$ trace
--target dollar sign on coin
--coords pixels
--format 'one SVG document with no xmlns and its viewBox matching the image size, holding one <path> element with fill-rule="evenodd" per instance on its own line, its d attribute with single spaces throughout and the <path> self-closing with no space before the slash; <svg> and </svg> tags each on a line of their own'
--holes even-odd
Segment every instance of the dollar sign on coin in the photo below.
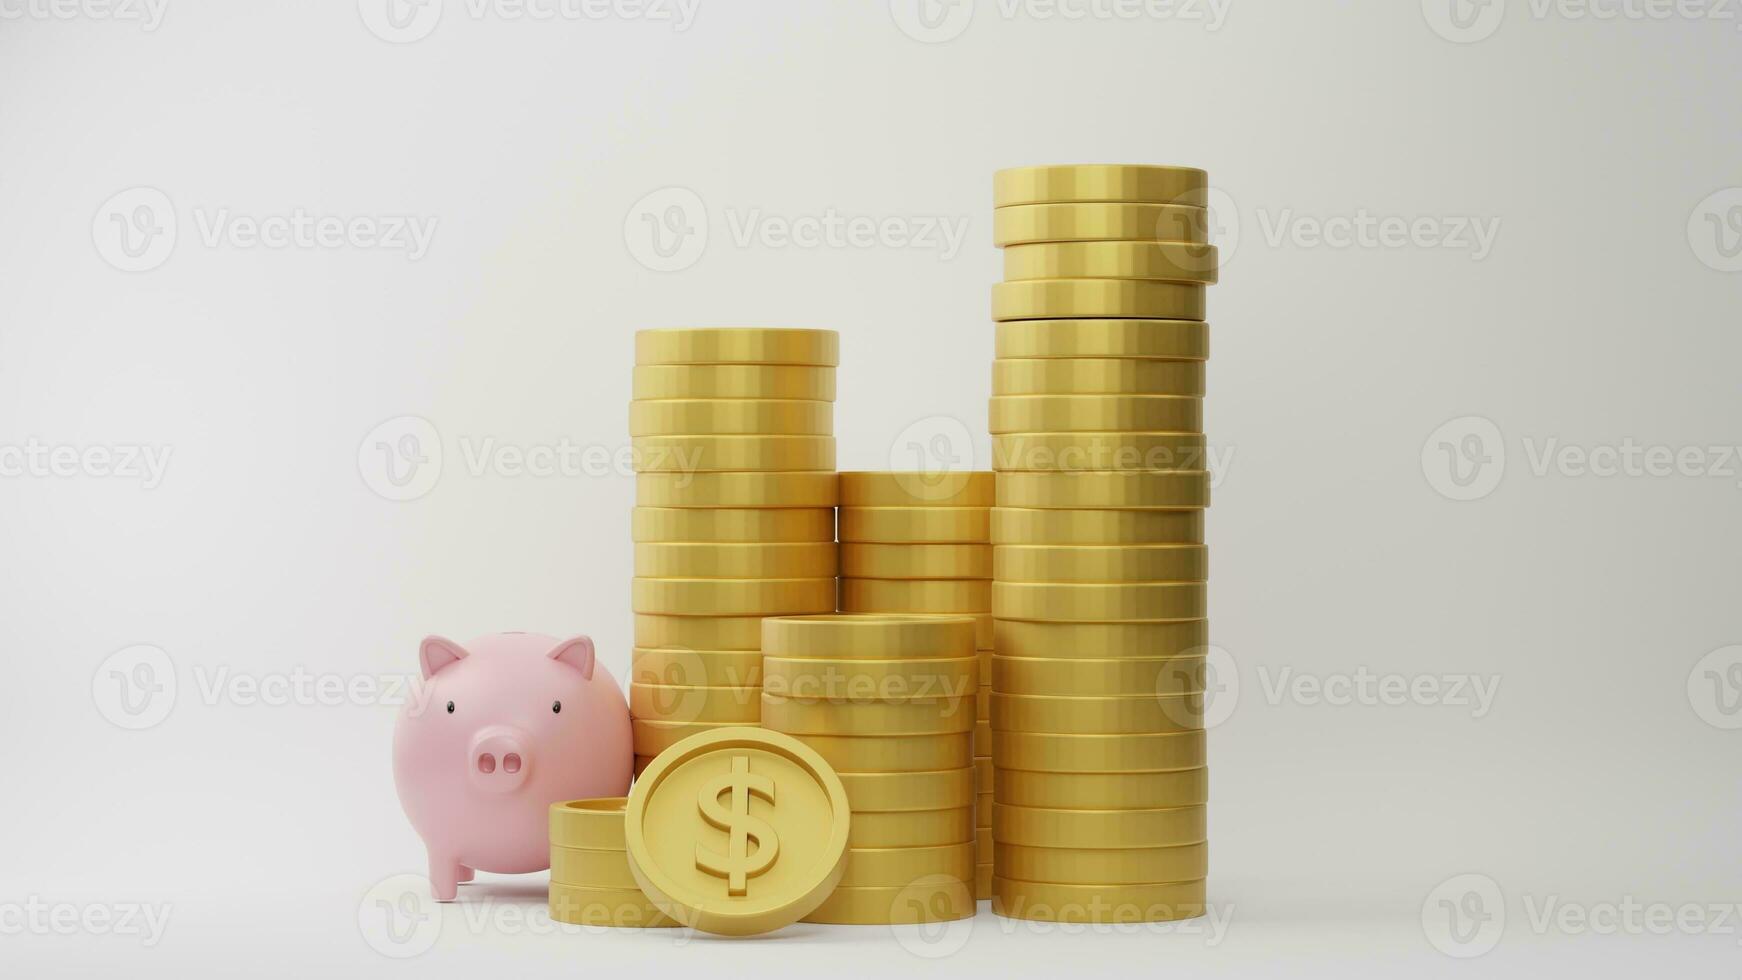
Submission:
<svg viewBox="0 0 1742 980">
<path fill-rule="evenodd" d="M 695 860 L 696 868 L 727 880 L 729 896 L 740 897 L 747 895 L 747 879 L 763 874 L 773 865 L 779 850 L 778 836 L 771 826 L 749 814 L 750 796 L 755 795 L 774 804 L 775 782 L 766 776 L 749 772 L 749 756 L 734 755 L 730 772 L 706 783 L 698 794 L 697 805 L 704 820 L 729 835 L 726 854 L 718 855 L 697 844 Z M 732 795 L 729 808 L 722 807 L 720 797 L 728 792 Z M 754 853 L 749 849 L 752 838 L 756 846 Z"/>
</svg>

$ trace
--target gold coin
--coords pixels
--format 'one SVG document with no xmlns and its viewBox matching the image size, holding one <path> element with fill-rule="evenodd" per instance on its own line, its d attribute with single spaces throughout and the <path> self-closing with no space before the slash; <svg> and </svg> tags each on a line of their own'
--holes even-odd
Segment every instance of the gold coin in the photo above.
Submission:
<svg viewBox="0 0 1742 980">
<path fill-rule="evenodd" d="M 995 854 L 994 841 L 989 832 L 977 832 L 976 843 L 976 865 L 989 865 L 993 863 Z"/>
<path fill-rule="evenodd" d="M 1179 657 L 1163 659 L 1048 659 L 995 656 L 993 660 L 994 684 L 998 691 L 1005 694 L 1104 697 L 1149 695 L 1168 696 L 1207 690 L 1206 661 L 1204 657 Z"/>
<path fill-rule="evenodd" d="M 727 728 L 742 727 L 741 723 L 723 722 L 686 722 L 640 719 L 631 719 L 634 754 L 656 757 L 686 738 Z"/>
<path fill-rule="evenodd" d="M 1080 809 L 1143 809 L 1170 808 L 1205 804 L 1208 797 L 1208 769 L 1200 768 L 1186 770 L 1143 773 L 1050 773 L 1001 768 L 997 770 L 994 796 L 997 802 L 1026 807 Z M 1039 880 L 1024 874 L 1025 880 Z M 1149 881 L 1168 879 L 1144 878 Z"/>
<path fill-rule="evenodd" d="M 998 581 L 993 584 L 993 615 L 1000 620 L 1071 622 L 1153 622 L 1203 619 L 1207 613 L 1207 586 L 1200 582 L 1173 582 L 1085 584 L 1023 583 Z"/>
<path fill-rule="evenodd" d="M 834 471 L 836 464 L 836 441 L 829 436 L 742 435 L 637 436 L 631 440 L 632 460 L 636 473 L 664 472 L 689 473 L 732 471 Z"/>
<path fill-rule="evenodd" d="M 1103 810 L 1084 810 L 1019 807 L 995 802 L 993 809 L 994 839 L 1000 843 L 1026 846 L 1107 849 L 1162 847 L 1199 843 L 1206 840 L 1206 811 L 1204 805 L 1163 809 Z"/>
<path fill-rule="evenodd" d="M 762 509 L 701 509 L 637 507 L 632 510 L 632 539 L 636 542 L 692 542 L 699 543 L 730 542 L 827 542 L 834 535 L 834 511 L 826 508 Z"/>
<path fill-rule="evenodd" d="M 989 814 L 995 800 L 995 792 L 993 793 L 984 793 L 976 795 L 976 807 L 979 819 L 978 824 L 990 825 Z"/>
<path fill-rule="evenodd" d="M 634 568 L 637 576 L 651 578 L 695 579 L 828 578 L 838 574 L 837 547 L 833 542 L 745 543 L 699 543 L 666 542 L 635 544 L 634 549 Z"/>
<path fill-rule="evenodd" d="M 1178 543 L 1202 543 L 1204 536 L 1203 511 L 1140 511 L 1023 509 L 999 507 L 993 509 L 991 521 L 993 545 L 1120 545 Z"/>
<path fill-rule="evenodd" d="M 991 663 L 992 651 L 988 649 L 976 651 L 981 663 L 979 682 L 983 688 L 992 684 L 991 673 L 992 667 Z"/>
<path fill-rule="evenodd" d="M 992 584 L 990 580 L 889 580 L 846 578 L 840 582 L 840 605 L 844 612 L 970 613 L 985 613 L 991 610 Z"/>
<path fill-rule="evenodd" d="M 972 805 L 958 808 L 926 811 L 875 812 L 853 812 L 849 846 L 855 848 L 926 847 L 972 842 L 975 836 Z"/>
<path fill-rule="evenodd" d="M 994 396 L 990 401 L 990 427 L 993 434 L 1092 431 L 1202 431 L 1203 398 L 1189 396 L 1149 395 L 1031 395 L 1027 396 Z M 1001 494 L 1000 505 L 1008 506 Z"/>
<path fill-rule="evenodd" d="M 632 683 L 678 687 L 759 688 L 764 678 L 764 663 L 760 651 L 700 651 L 677 648 L 651 649 L 636 648 L 632 651 L 631 672 Z"/>
<path fill-rule="evenodd" d="M 1150 432 L 1069 432 L 1065 433 L 1015 433 L 993 436 L 993 463 L 999 472 L 1067 472 L 1203 470 L 1208 469 L 1209 457 L 1205 436 L 1199 433 Z"/>
<path fill-rule="evenodd" d="M 1081 885 L 1027 882 L 995 876 L 992 882 L 992 909 L 998 915 L 1026 920 L 1079 923 L 1127 924 L 1180 920 L 1204 915 L 1207 902 L 1206 882 L 1202 881 L 1136 885 Z"/>
<path fill-rule="evenodd" d="M 652 721 L 756 724 L 760 721 L 759 687 L 674 687 L 631 683 L 629 693 L 630 712 L 633 718 Z"/>
<path fill-rule="evenodd" d="M 639 400 L 708 398 L 783 399 L 833 402 L 836 397 L 836 370 L 828 367 L 747 364 L 688 364 L 684 365 L 642 365 L 634 367 L 632 398 Z"/>
<path fill-rule="evenodd" d="M 552 846 L 622 851 L 625 847 L 623 829 L 626 798 L 614 797 L 568 801 L 552 804 L 549 810 L 549 835 Z"/>
<path fill-rule="evenodd" d="M 989 508 L 981 507 L 842 507 L 839 511 L 839 533 L 841 542 L 914 544 L 929 543 L 987 543 Z"/>
<path fill-rule="evenodd" d="M 862 773 L 839 773 L 853 813 L 918 811 L 962 808 L 974 802 L 975 769 L 969 767 L 959 767 L 954 769 L 927 771 Z"/>
<path fill-rule="evenodd" d="M 768 616 L 828 612 L 836 605 L 837 580 L 833 578 L 797 579 L 672 579 L 634 578 L 632 582 L 632 611 L 645 614 L 716 616 Z"/>
<path fill-rule="evenodd" d="M 1108 240 L 1135 241 L 1157 241 L 1208 244 L 1209 216 L 1204 208 L 1169 204 L 1093 202 L 1089 203 L 1045 203 L 1002 206 L 993 210 L 993 241 L 999 247 L 1041 242 L 1099 241 Z"/>
<path fill-rule="evenodd" d="M 1206 620 L 1176 623 L 1045 623 L 1002 621 L 996 623 L 996 647 L 999 655 L 1024 658 L 1080 659 L 1158 659 L 1176 656 L 1201 657 L 1208 653 L 1208 625 Z"/>
<path fill-rule="evenodd" d="M 1204 319 L 1207 310 L 1204 286 L 1197 284 L 1134 280 L 1092 279 L 1046 279 L 994 283 L 992 295 L 992 317 L 999 321 L 1043 319 L 1120 317 L 1166 319 Z"/>
<path fill-rule="evenodd" d="M 1143 241 L 1082 241 L 1015 245 L 1004 248 L 1004 277 L 1007 281 L 1098 278 L 1165 281 L 1214 284 L 1218 277 L 1219 256 L 1215 246 L 1176 242 Z"/>
<path fill-rule="evenodd" d="M 1173 734 L 1115 735 L 1071 735 L 1004 731 L 993 735 L 993 756 L 998 767 L 1037 772 L 1104 773 L 1163 772 L 1203 768 L 1206 764 L 1205 733 L 1198 731 Z"/>
<path fill-rule="evenodd" d="M 994 766 L 991 757 L 975 758 L 974 764 L 975 770 L 975 790 L 978 795 L 994 791 Z"/>
<path fill-rule="evenodd" d="M 1162 395 L 1201 396 L 1205 394 L 1205 362 L 1102 358 L 1058 358 L 1054 359 L 1000 359 L 993 362 L 992 395 Z"/>
<path fill-rule="evenodd" d="M 768 729 L 796 735 L 812 734 L 862 736 L 947 734 L 972 732 L 975 717 L 973 700 L 961 696 L 927 701 L 889 702 L 807 702 L 775 697 L 763 694 L 761 708 L 761 723 Z"/>
<path fill-rule="evenodd" d="M 777 364 L 834 367 L 839 363 L 839 334 L 829 330 L 778 328 L 692 328 L 639 330 L 635 335 L 636 365 L 675 364 Z"/>
<path fill-rule="evenodd" d="M 761 647 L 768 657 L 816 660 L 958 659 L 974 655 L 977 624 L 972 616 L 873 613 L 778 617 L 765 620 Z"/>
<path fill-rule="evenodd" d="M 926 876 L 920 880 L 897 887 L 838 887 L 820 906 L 803 920 L 810 923 L 850 925 L 887 925 L 933 923 L 969 918 L 977 912 L 974 896 L 967 883 L 944 876 Z"/>
<path fill-rule="evenodd" d="M 657 758 L 631 790 L 627 805 L 625 834 L 632 872 L 644 892 L 666 914 L 692 928 L 716 934 L 749 935 L 771 931 L 803 917 L 818 906 L 837 885 L 845 869 L 850 817 L 845 790 L 831 766 L 798 740 L 760 729 L 733 727 L 692 737 Z"/>
<path fill-rule="evenodd" d="M 1205 207 L 1208 203 L 1208 176 L 1204 171 L 1194 168 L 1154 165 L 1054 165 L 1001 169 L 994 174 L 994 207 L 1028 204 L 1075 202 L 1142 202 Z"/>
<path fill-rule="evenodd" d="M 717 651 L 758 651 L 761 645 L 762 617 L 715 617 L 634 615 L 634 642 L 637 648 L 670 648 Z"/>
<path fill-rule="evenodd" d="M 957 471 L 941 470 L 936 472 L 844 472 L 840 474 L 842 506 L 863 507 L 904 507 L 927 506 L 990 507 L 994 501 L 993 475 L 986 471 Z"/>
<path fill-rule="evenodd" d="M 990 719 L 994 732 L 1003 731 L 1078 734 L 1145 734 L 1195 731 L 1203 728 L 1204 694 L 1200 692 L 1166 696 L 1076 697 L 995 694 L 991 696 Z"/>
<path fill-rule="evenodd" d="M 1066 319 L 999 322 L 995 326 L 995 357 L 1000 358 L 1084 358 L 1091 357 L 1203 360 L 1209 355 L 1209 324 L 1201 320 L 1109 318 L 1071 318 Z"/>
<path fill-rule="evenodd" d="M 988 579 L 992 577 L 992 550 L 989 544 L 898 544 L 850 543 L 840 547 L 841 575 L 846 578 L 896 580 Z"/>
<path fill-rule="evenodd" d="M 679 924 L 658 910 L 638 888 L 616 889 L 579 887 L 554 881 L 549 884 L 549 910 L 552 920 L 568 924 L 596 927 L 645 928 L 674 928 Z"/>
<path fill-rule="evenodd" d="M 806 735 L 801 738 L 840 772 L 869 773 L 918 771 L 964 768 L 973 762 L 971 735 L 966 734 L 953 735 L 877 736 L 858 736 Z"/>
<path fill-rule="evenodd" d="M 683 399 L 683 400 L 631 401 L 629 416 L 631 437 L 699 435 L 770 435 L 833 436 L 833 403 L 821 401 L 731 399 Z"/>
<path fill-rule="evenodd" d="M 713 508 L 811 508 L 834 507 L 838 502 L 838 482 L 833 472 L 741 472 L 687 473 L 639 473 L 636 478 L 636 504 L 647 507 Z"/>
<path fill-rule="evenodd" d="M 930 875 L 942 875 L 965 882 L 971 881 L 974 870 L 974 843 L 970 842 L 925 847 L 849 848 L 847 867 L 840 887 L 897 887 Z"/>
<path fill-rule="evenodd" d="M 985 901 L 990 899 L 992 895 L 992 883 L 994 875 L 994 866 L 990 861 L 976 865 L 976 876 L 975 893 L 978 900 Z M 987 836 L 986 840 L 990 841 L 991 837 Z"/>
<path fill-rule="evenodd" d="M 990 756 L 993 737 L 993 733 L 989 719 L 985 718 L 979 718 L 976 723 L 974 733 L 975 755 L 980 756 Z"/>
<path fill-rule="evenodd" d="M 999 581 L 1019 583 L 1116 583 L 1174 581 L 1205 581 L 1208 576 L 1208 548 L 1202 545 L 1027 546 L 1007 545 L 995 548 L 994 567 Z"/>
<path fill-rule="evenodd" d="M 1000 473 L 998 479 L 1000 498 L 1007 506 L 1046 509 L 1182 510 L 1207 508 L 1210 504 L 1211 474 L 1205 471 L 1150 471 L 1143 472 L 1034 473 L 1030 472 Z"/>
<path fill-rule="evenodd" d="M 767 657 L 763 660 L 763 690 L 770 695 L 798 700 L 842 702 L 926 700 L 944 697 L 961 697 L 975 692 L 979 670 L 978 657 L 872 660 L 806 659 Z"/>
<path fill-rule="evenodd" d="M 553 882 L 589 888 L 639 890 L 630 870 L 626 851 L 619 849 L 585 849 L 552 845 L 550 857 L 550 875 Z"/>
</svg>

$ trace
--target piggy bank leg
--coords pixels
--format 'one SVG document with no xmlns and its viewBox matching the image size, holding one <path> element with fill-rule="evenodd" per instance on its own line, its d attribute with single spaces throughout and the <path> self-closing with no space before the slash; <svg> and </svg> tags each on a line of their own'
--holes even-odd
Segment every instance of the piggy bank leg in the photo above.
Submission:
<svg viewBox="0 0 1742 980">
<path fill-rule="evenodd" d="M 442 902 L 453 901 L 457 896 L 457 888 L 463 868 L 456 861 L 432 851 L 430 855 L 430 870 L 429 877 L 433 899 Z"/>
<path fill-rule="evenodd" d="M 456 881 L 460 884 L 466 884 L 470 883 L 474 880 L 475 874 L 474 869 L 462 866 L 459 870 Z"/>
</svg>

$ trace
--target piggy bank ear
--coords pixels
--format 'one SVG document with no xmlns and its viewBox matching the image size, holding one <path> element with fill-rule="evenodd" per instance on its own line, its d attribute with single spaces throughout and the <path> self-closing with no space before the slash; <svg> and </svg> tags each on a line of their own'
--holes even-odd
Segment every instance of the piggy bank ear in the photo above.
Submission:
<svg viewBox="0 0 1742 980">
<path fill-rule="evenodd" d="M 590 680 L 594 674 L 595 652 L 593 641 L 588 636 L 577 636 L 560 642 L 546 655 L 550 658 L 574 667 L 581 671 L 583 677 Z"/>
<path fill-rule="evenodd" d="M 442 670 L 465 658 L 469 654 L 458 644 L 441 636 L 431 635 L 424 639 L 420 648 L 420 660 L 423 678 L 427 680 Z"/>
</svg>

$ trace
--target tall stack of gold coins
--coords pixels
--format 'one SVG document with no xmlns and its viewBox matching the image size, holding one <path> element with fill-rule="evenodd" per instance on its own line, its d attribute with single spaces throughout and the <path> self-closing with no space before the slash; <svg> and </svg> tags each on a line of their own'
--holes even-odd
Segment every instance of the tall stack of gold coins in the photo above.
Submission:
<svg viewBox="0 0 1742 980">
<path fill-rule="evenodd" d="M 759 720 L 761 618 L 835 610 L 838 566 L 833 509 L 838 497 L 833 426 L 839 334 L 824 330 L 725 328 L 638 331 L 630 426 L 637 474 L 632 605 L 635 614 L 630 699 L 637 773 L 661 751 L 692 733 L 730 725 L 756 725 Z"/>
<path fill-rule="evenodd" d="M 994 239 L 1004 250 L 1005 281 L 994 286 L 997 351 L 991 409 L 997 506 L 993 513 L 995 653 L 993 660 L 995 911 L 1010 917 L 1076 921 L 1155 921 L 1202 915 L 1206 898 L 1206 778 L 1203 718 L 1207 559 L 1203 518 L 1209 495 L 1202 413 L 1207 352 L 1206 286 L 1216 280 L 1217 254 L 1207 243 L 1207 177 L 1201 170 L 1150 166 L 1065 166 L 1000 171 L 995 180 Z"/>
<path fill-rule="evenodd" d="M 941 613 L 974 615 L 979 628 L 976 643 L 981 668 L 974 687 L 977 708 L 974 747 L 976 778 L 976 896 L 990 898 L 993 852 L 990 828 L 993 781 L 990 726 L 986 719 L 991 687 L 991 604 L 992 551 L 988 527 L 995 489 L 992 472 L 845 472 L 841 474 L 841 609 L 851 613 Z"/>
<path fill-rule="evenodd" d="M 971 752 L 976 700 L 969 693 L 980 671 L 974 645 L 975 621 L 969 617 L 846 614 L 765 619 L 762 727 L 795 736 L 820 754 L 837 772 L 846 790 L 851 816 L 847 866 L 838 888 L 804 921 L 845 924 L 885 924 L 948 921 L 975 914 L 974 772 Z"/>
<path fill-rule="evenodd" d="M 560 802 L 551 806 L 549 825 L 551 861 L 549 895 L 550 914 L 554 921 L 580 925 L 630 927 L 669 927 L 677 925 L 646 897 L 630 871 L 625 835 L 625 799 L 620 797 Z"/>
</svg>

